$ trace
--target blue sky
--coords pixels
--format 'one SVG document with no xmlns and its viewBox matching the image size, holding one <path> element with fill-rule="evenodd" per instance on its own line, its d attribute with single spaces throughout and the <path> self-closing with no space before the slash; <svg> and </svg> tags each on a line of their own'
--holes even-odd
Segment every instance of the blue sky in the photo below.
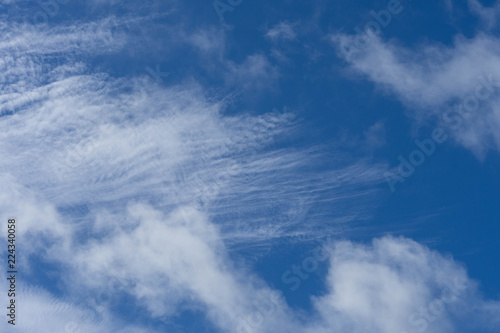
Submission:
<svg viewBox="0 0 500 333">
<path fill-rule="evenodd" d="M 1 332 L 237 332 L 295 332 L 299 333 L 356 332 L 393 333 L 500 332 L 499 237 L 500 167 L 500 2 L 474 0 L 454 1 L 313 1 L 250 2 L 246 0 L 190 1 L 45 0 L 41 1 L 5 0 L 0 3 L 0 155 L 0 219 L 16 218 L 18 267 L 15 328 L 3 316 Z M 3 278 L 0 287 L 7 292 L 7 280 Z M 7 259 L 7 246 L 2 246 L 2 256 Z M 1 298 L 5 306 L 9 301 L 5 292 Z"/>
</svg>

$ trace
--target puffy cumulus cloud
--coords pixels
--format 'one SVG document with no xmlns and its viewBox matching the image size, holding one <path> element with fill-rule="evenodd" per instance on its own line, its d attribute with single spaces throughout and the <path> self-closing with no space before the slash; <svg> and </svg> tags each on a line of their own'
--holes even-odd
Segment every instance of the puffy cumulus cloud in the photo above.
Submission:
<svg viewBox="0 0 500 333">
<path fill-rule="evenodd" d="M 339 50 L 339 55 L 347 61 L 352 71 L 375 83 L 384 90 L 396 96 L 412 111 L 412 116 L 419 120 L 431 116 L 437 116 L 441 124 L 451 130 L 455 139 L 465 147 L 480 155 L 491 149 L 500 149 L 499 114 L 500 51 L 498 38 L 480 32 L 475 38 L 456 37 L 452 46 L 446 46 L 439 44 L 426 44 L 418 46 L 418 52 L 398 45 L 394 42 L 385 42 L 378 36 L 370 34 L 352 36 L 341 34 L 332 35 L 332 39 Z"/>
<path fill-rule="evenodd" d="M 133 228 L 125 228 L 110 238 L 92 242 L 78 250 L 77 256 L 72 259 L 76 281 L 82 292 L 92 294 L 105 286 L 112 277 L 124 287 L 117 291 L 133 295 L 139 306 L 147 307 L 152 317 L 164 318 L 172 315 L 179 309 L 201 309 L 221 332 L 265 332 L 288 331 L 311 333 L 319 333 L 335 331 L 396 333 L 413 332 L 455 332 L 458 326 L 471 331 L 483 330 L 489 332 L 495 331 L 500 311 L 500 302 L 482 299 L 475 282 L 468 277 L 464 268 L 451 259 L 409 239 L 388 237 L 374 240 L 370 246 L 345 241 L 335 242 L 327 250 L 330 256 L 330 266 L 326 281 L 326 294 L 313 298 L 314 311 L 307 318 L 299 311 L 291 309 L 277 291 L 273 290 L 251 272 L 236 269 L 230 262 L 216 227 L 199 211 L 187 206 L 166 216 L 148 206 L 139 204 L 128 207 L 129 218 L 137 220 Z M 109 304 L 105 301 L 97 304 L 105 308 Z"/>
<path fill-rule="evenodd" d="M 42 332 L 53 330 L 72 332 L 96 331 L 143 332 L 144 328 L 128 326 L 126 321 L 114 320 L 109 311 L 113 299 L 119 294 L 131 294 L 137 302 L 132 307 L 145 307 L 152 318 L 166 319 L 180 309 L 201 310 L 220 332 L 269 332 L 286 331 L 316 333 L 336 331 L 393 333 L 416 332 L 455 332 L 458 326 L 468 331 L 496 332 L 500 310 L 500 302 L 482 299 L 475 282 L 468 277 L 464 268 L 451 259 L 408 239 L 388 237 L 374 240 L 370 246 L 344 241 L 329 243 L 330 266 L 326 281 L 327 293 L 313 299 L 314 312 L 308 316 L 289 308 L 283 298 L 252 273 L 236 269 L 230 262 L 216 226 L 210 223 L 203 213 L 191 207 L 180 208 L 167 216 L 147 205 L 132 204 L 126 213 L 133 222 L 103 240 L 93 240 L 84 246 L 74 249 L 76 256 L 67 254 L 66 260 L 74 270 L 67 277 L 72 280 L 72 298 L 58 299 L 45 291 L 34 288 L 20 291 L 22 296 L 22 312 L 34 320 L 19 322 L 21 331 L 26 332 L 51 318 L 50 325 L 42 325 Z M 106 297 L 92 297 L 104 292 Z"/>
<path fill-rule="evenodd" d="M 379 239 L 375 239 L 371 245 L 362 245 L 349 242 L 338 242 L 333 248 L 330 261 L 331 265 L 327 278 L 328 291 L 325 295 L 315 298 L 314 303 L 319 315 L 316 323 L 305 330 L 314 333 L 337 331 L 394 333 L 415 332 L 453 332 L 465 322 L 469 323 L 467 328 L 472 330 L 483 329 L 493 331 L 500 311 L 500 303 L 482 299 L 475 282 L 468 277 L 464 268 L 448 257 L 431 250 L 420 244 L 405 238 L 386 237 Z"/>
<path fill-rule="evenodd" d="M 133 227 L 114 232 L 113 236 L 90 242 L 66 259 L 73 264 L 73 275 L 68 278 L 78 281 L 75 293 L 99 293 L 111 278 L 115 278 L 123 287 L 120 292 L 132 295 L 137 302 L 135 306 L 144 306 L 152 317 L 166 320 L 181 309 L 201 309 L 211 321 L 224 331 L 234 331 L 240 326 L 244 329 L 246 316 L 253 311 L 254 304 L 272 303 L 275 308 L 271 322 L 284 318 L 283 304 L 279 297 L 259 279 L 249 272 L 238 271 L 231 265 L 228 255 L 216 226 L 208 221 L 204 214 L 192 207 L 181 207 L 167 216 L 147 205 L 136 204 L 129 207 L 128 217 L 136 221 Z"/>
</svg>

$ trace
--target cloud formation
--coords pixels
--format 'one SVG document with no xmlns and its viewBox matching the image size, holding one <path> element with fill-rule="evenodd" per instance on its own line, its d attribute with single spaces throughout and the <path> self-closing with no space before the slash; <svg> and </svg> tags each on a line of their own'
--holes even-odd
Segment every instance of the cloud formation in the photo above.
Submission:
<svg viewBox="0 0 500 333">
<path fill-rule="evenodd" d="M 473 151 L 476 155 L 481 156 L 490 150 L 500 149 L 499 114 L 500 51 L 497 37 L 484 33 L 479 33 L 472 39 L 457 35 L 452 46 L 428 43 L 416 46 L 420 52 L 400 46 L 394 41 L 388 42 L 373 34 L 358 36 L 339 34 L 332 35 L 332 40 L 339 50 L 339 55 L 348 62 L 352 71 L 371 81 L 383 90 L 397 98 L 408 107 L 408 113 L 419 122 L 429 117 L 437 118 L 438 124 L 445 127 L 452 132 L 454 138 L 465 147 Z"/>
<path fill-rule="evenodd" d="M 483 299 L 461 265 L 411 240 L 387 237 L 366 245 L 343 241 L 334 242 L 330 249 L 324 294 L 315 297 L 310 315 L 290 307 L 281 291 L 270 285 L 251 268 L 234 260 L 240 249 L 274 245 L 273 241 L 297 235 L 314 238 L 337 231 L 339 226 L 365 218 L 378 193 L 383 167 L 363 160 L 354 160 L 335 150 L 325 153 L 325 147 L 282 148 L 280 140 L 294 140 L 299 134 L 300 122 L 292 112 L 226 112 L 228 100 L 213 98 L 199 82 L 165 86 L 143 75 L 117 77 L 89 66 L 93 56 L 105 54 L 112 57 L 123 50 L 129 39 L 122 33 L 112 32 L 110 19 L 91 23 L 79 22 L 53 29 L 28 29 L 28 25 L 2 24 L 0 29 L 6 37 L 0 44 L 1 59 L 0 122 L 0 167 L 7 172 L 0 177 L 0 218 L 5 220 L 14 211 L 19 222 L 18 236 L 23 245 L 22 269 L 26 278 L 20 291 L 21 315 L 18 328 L 22 332 L 140 332 L 163 331 L 146 323 L 153 322 L 163 329 L 184 312 L 198 313 L 219 332 L 291 332 L 320 333 L 334 330 L 356 332 L 452 331 L 463 318 L 482 318 L 477 324 L 493 329 L 499 313 L 498 302 Z M 386 54 L 378 40 L 381 54 L 355 58 L 354 67 L 390 87 L 408 103 L 422 102 L 422 109 L 444 103 L 471 86 L 466 79 L 459 80 L 441 96 L 426 88 L 426 75 L 397 64 L 397 48 Z M 274 83 L 279 74 L 263 54 L 246 56 L 241 64 L 228 62 L 226 80 L 245 89 L 254 89 Z M 204 52 L 223 53 L 223 38 L 212 38 L 221 32 L 189 34 L 190 44 Z M 376 125 L 365 133 L 367 141 L 375 147 L 381 146 L 382 125 Z M 125 301 L 137 317 L 133 326 L 118 309 Z M 330 224 L 325 227 L 321 205 L 327 205 L 336 212 L 328 216 Z M 382 71 L 373 70 L 370 64 L 390 55 Z M 435 77 L 439 81 L 456 74 L 451 69 Z M 411 86 L 396 85 L 400 73 Z M 283 26 L 274 36 L 292 36 Z M 495 46 L 486 36 L 478 47 Z M 40 266 L 48 267 L 46 275 L 37 274 Z M 37 287 L 46 278 L 51 286 Z M 4 278 L 0 285 L 5 290 L 7 283 Z"/>
<path fill-rule="evenodd" d="M 310 161 L 321 156 L 321 149 L 288 150 L 271 148 L 281 138 L 293 137 L 298 123 L 292 113 L 275 113 L 225 115 L 225 100 L 214 101 L 198 83 L 188 83 L 166 87 L 142 74 L 132 78 L 116 78 L 106 73 L 93 70 L 87 62 L 95 55 L 116 56 L 129 41 L 119 33 L 111 31 L 110 19 L 94 23 L 76 23 L 54 29 L 28 29 L 26 25 L 2 25 L 6 38 L 0 45 L 0 52 L 8 55 L 3 61 L 3 83 L 0 98 L 2 148 L 0 152 L 2 170 L 10 170 L 2 176 L 2 219 L 15 210 L 20 227 L 18 232 L 26 259 L 21 266 L 29 281 L 38 282 L 37 265 L 57 267 L 57 278 L 47 277 L 65 297 L 60 299 L 51 291 L 33 287 L 23 300 L 27 313 L 42 311 L 44 319 L 57 317 L 45 331 L 118 331 L 125 326 L 116 312 L 117 299 L 132 296 L 134 307 L 144 306 L 148 318 L 167 323 L 171 317 L 187 309 L 202 312 L 222 330 L 232 331 L 241 324 L 241 317 L 252 311 L 252 303 L 277 294 L 253 273 L 246 275 L 234 268 L 229 259 L 229 246 L 260 244 L 295 233 L 313 231 L 301 226 L 300 211 L 288 209 L 288 220 L 267 222 L 262 214 L 249 218 L 227 218 L 214 222 L 224 209 L 239 213 L 251 202 L 256 210 L 264 205 L 262 193 L 274 195 L 277 203 L 301 202 L 304 210 L 323 191 L 337 194 L 340 201 L 347 191 L 361 199 L 373 196 L 365 187 L 381 183 L 380 174 L 363 163 L 339 158 L 335 169 L 321 175 L 333 177 L 328 182 L 312 172 L 306 178 L 295 176 L 293 170 L 309 166 Z M 234 64 L 232 74 L 238 84 L 247 77 L 264 78 L 274 75 L 264 56 L 249 57 L 245 68 Z M 102 313 L 103 317 L 90 322 L 80 318 L 85 309 Z M 28 333 L 38 323 L 21 321 L 20 329 Z M 277 310 L 273 321 L 285 322 Z M 319 194 L 311 194 L 311 182 Z M 281 214 L 281 208 L 275 208 L 273 216 Z M 113 278 L 119 287 L 108 285 Z"/>
</svg>

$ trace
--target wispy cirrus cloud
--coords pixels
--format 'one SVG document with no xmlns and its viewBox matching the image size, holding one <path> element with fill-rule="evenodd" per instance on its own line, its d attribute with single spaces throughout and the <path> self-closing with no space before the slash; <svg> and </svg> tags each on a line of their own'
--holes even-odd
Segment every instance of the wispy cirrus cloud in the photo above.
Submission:
<svg viewBox="0 0 500 333">
<path fill-rule="evenodd" d="M 228 101 L 210 96 L 207 88 L 194 81 L 167 86 L 150 81 L 145 74 L 119 78 L 89 66 L 89 59 L 104 52 L 111 57 L 129 44 L 127 36 L 112 33 L 106 20 L 95 23 L 75 23 L 53 30 L 32 31 L 21 26 L 3 26 L 9 41 L 0 45 L 0 51 L 10 56 L 4 66 L 12 75 L 5 74 L 0 96 L 2 115 L 0 119 L 0 167 L 7 172 L 1 177 L 1 219 L 16 211 L 25 259 L 20 266 L 25 275 L 19 330 L 26 332 L 72 331 L 121 332 L 165 331 L 182 313 L 195 313 L 220 332 L 328 332 L 334 329 L 366 332 L 368 327 L 380 333 L 413 328 L 410 317 L 433 332 L 448 332 L 462 318 L 482 318 L 479 324 L 494 327 L 499 303 L 483 299 L 460 265 L 408 239 L 383 238 L 368 246 L 339 241 L 331 248 L 325 293 L 314 298 L 311 317 L 291 308 L 276 288 L 271 286 L 249 265 L 239 265 L 234 259 L 244 249 L 251 252 L 297 234 L 313 238 L 350 229 L 350 224 L 365 219 L 376 202 L 384 168 L 367 160 L 355 160 L 330 146 L 282 146 L 283 140 L 300 140 L 300 122 L 292 112 L 226 112 Z M 265 56 L 259 54 L 226 64 L 225 80 L 241 88 L 258 88 L 275 82 L 279 74 Z M 434 300 L 440 300 L 450 281 L 456 299 L 433 320 L 418 312 L 421 306 L 433 311 Z M 209 32 L 191 34 L 191 45 L 203 51 L 220 52 L 222 43 Z M 367 140 L 378 144 L 380 125 L 366 131 Z M 134 326 L 120 310 L 124 300 L 134 316 Z M 47 267 L 45 276 L 37 276 L 38 265 Z M 424 90 L 423 82 L 413 86 Z M 32 314 L 33 321 L 22 319 Z"/>
<path fill-rule="evenodd" d="M 127 79 L 92 70 L 86 60 L 103 52 L 112 57 L 129 42 L 125 36 L 112 34 L 107 19 L 96 23 L 78 23 L 51 30 L 32 31 L 24 25 L 4 26 L 4 31 L 16 31 L 15 36 L 0 44 L 0 52 L 10 55 L 3 66 L 8 69 L 1 92 L 1 168 L 9 171 L 2 178 L 5 196 L 2 202 L 4 218 L 14 209 L 20 222 L 19 236 L 25 246 L 26 261 L 21 265 L 29 281 L 38 282 L 35 266 L 43 263 L 54 268 L 57 276 L 49 279 L 65 297 L 60 299 L 47 290 L 38 289 L 25 298 L 25 307 L 31 311 L 47 307 L 44 317 L 60 316 L 47 330 L 66 330 L 68 325 L 77 325 L 76 330 L 109 331 L 124 327 L 115 312 L 116 300 L 125 294 L 133 298 L 134 306 L 145 306 L 146 317 L 166 324 L 174 314 L 187 309 L 201 309 L 220 329 L 230 331 L 240 325 L 241 317 L 252 311 L 252 302 L 266 299 L 275 292 L 254 274 L 246 275 L 236 269 L 229 259 L 230 249 L 268 242 L 270 236 L 255 231 L 273 228 L 272 237 L 277 239 L 291 234 L 316 232 L 311 226 L 301 227 L 301 211 L 292 211 L 291 204 L 301 202 L 303 212 L 312 204 L 312 198 L 337 193 L 341 202 L 346 195 L 370 199 L 383 179 L 367 165 L 339 156 L 333 171 L 298 177 L 293 172 L 325 154 L 325 149 L 273 149 L 281 138 L 294 139 L 299 123 L 291 113 L 277 113 L 227 115 L 224 111 L 225 100 L 213 101 L 199 84 L 189 83 L 166 87 L 147 79 L 146 74 Z M 266 79 L 272 72 L 264 57 L 256 56 L 248 59 L 250 66 L 234 66 L 234 84 L 243 85 L 248 78 Z M 273 201 L 288 204 L 271 213 L 233 221 L 219 213 L 221 206 L 232 212 L 243 211 L 250 203 L 257 209 L 265 204 L 262 195 L 266 193 L 274 197 Z M 107 280 L 117 278 L 126 287 L 121 291 L 114 291 L 105 299 L 94 297 L 107 288 Z M 104 317 L 95 322 L 78 320 L 84 308 L 102 311 Z M 149 279 L 137 274 L 136 265 L 150 268 Z M 286 208 L 290 216 L 286 221 L 268 220 L 280 214 Z M 284 310 L 272 320 L 287 326 Z M 18 327 L 28 332 L 35 323 L 22 322 Z M 63 311 L 53 303 L 66 305 Z M 224 284 L 228 289 L 212 288 Z M 89 273 L 97 278 L 88 280 Z M 323 180 L 321 174 L 331 179 Z"/>
<path fill-rule="evenodd" d="M 296 35 L 295 31 L 294 30 L 294 25 L 286 22 L 280 22 L 280 23 L 274 26 L 266 32 L 265 36 L 270 39 L 275 41 L 281 39 L 287 40 L 291 40 L 295 39 Z"/>
</svg>

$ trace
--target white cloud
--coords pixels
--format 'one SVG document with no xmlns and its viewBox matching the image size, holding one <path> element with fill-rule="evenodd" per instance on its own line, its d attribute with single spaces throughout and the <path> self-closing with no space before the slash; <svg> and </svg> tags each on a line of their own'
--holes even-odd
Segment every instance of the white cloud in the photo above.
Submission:
<svg viewBox="0 0 500 333">
<path fill-rule="evenodd" d="M 81 308 L 106 309 L 107 325 L 78 324 L 83 331 L 116 331 L 122 323 L 113 314 L 113 303 L 120 294 L 129 293 L 135 302 L 131 307 L 143 305 L 151 318 L 168 321 L 170 316 L 184 309 L 200 309 L 221 329 L 231 331 L 245 323 L 243 318 L 254 311 L 254 303 L 264 304 L 271 298 L 279 307 L 266 325 L 285 326 L 286 307 L 258 277 L 238 271 L 229 260 L 229 246 L 268 243 L 269 235 L 258 231 L 272 228 L 272 237 L 276 238 L 299 232 L 312 232 L 316 222 L 303 227 L 301 217 L 311 204 L 313 196 L 328 192 L 338 208 L 339 218 L 348 221 L 365 214 L 361 211 L 346 217 L 344 197 L 370 198 L 381 180 L 380 166 L 373 167 L 338 156 L 331 172 L 296 175 L 296 171 L 322 156 L 321 149 L 269 149 L 279 137 L 290 138 L 297 124 L 292 113 L 254 115 L 243 113 L 231 116 L 224 114 L 225 101 L 212 102 L 201 87 L 195 83 L 164 87 L 145 77 L 116 79 L 104 73 L 93 73 L 83 60 L 101 52 L 114 52 L 125 45 L 126 39 L 110 37 L 107 22 L 96 24 L 81 24 L 53 30 L 26 31 L 23 26 L 13 26 L 18 35 L 9 35 L 0 46 L 0 52 L 8 53 L 10 58 L 2 65 L 14 75 L 6 74 L 2 77 L 5 83 L 0 91 L 0 138 L 3 143 L 0 153 L 0 166 L 8 172 L 0 179 L 3 189 L 2 220 L 13 214 L 18 218 L 25 254 L 32 254 L 23 264 L 23 271 L 32 274 L 34 261 L 58 266 L 57 289 L 68 297 L 60 300 L 40 289 L 24 302 L 27 308 L 40 309 L 47 305 L 41 301 L 65 303 L 63 307 L 44 312 L 45 320 L 58 316 L 47 329 L 58 331 L 69 321 L 79 322 Z M 250 56 L 242 65 L 233 65 L 230 80 L 235 83 L 265 85 L 276 74 L 263 55 Z M 261 215 L 237 220 L 224 219 L 217 224 L 213 223 L 214 211 L 223 212 L 222 206 L 233 212 L 243 211 L 251 201 L 256 210 L 269 203 L 263 192 L 274 195 L 274 203 L 286 203 L 287 220 L 269 220 Z M 118 290 L 108 284 L 110 277 L 122 284 Z M 47 61 L 49 56 L 57 57 L 57 62 Z M 70 210 L 85 207 L 78 214 Z M 281 215 L 280 206 L 272 215 Z M 26 332 L 34 325 L 26 323 Z M 182 208 L 188 217 L 182 218 Z M 256 182 L 249 186 L 247 180 Z"/>
<path fill-rule="evenodd" d="M 270 29 L 266 32 L 265 36 L 275 41 L 280 39 L 291 40 L 295 39 L 296 35 L 293 29 L 293 25 L 285 22 L 281 22 Z"/>
<path fill-rule="evenodd" d="M 187 42 L 204 53 L 214 53 L 221 57 L 225 51 L 225 34 L 220 30 L 212 28 L 213 29 L 205 29 L 197 31 L 190 35 L 185 37 Z"/>
<path fill-rule="evenodd" d="M 252 89 L 272 88 L 273 85 L 277 80 L 279 76 L 279 72 L 277 68 L 270 63 L 266 56 L 259 54 L 255 54 L 247 57 L 241 64 L 231 63 L 228 65 L 228 69 L 226 75 L 226 79 L 229 85 L 236 85 L 245 89 L 253 88 Z"/>
<path fill-rule="evenodd" d="M 442 126 L 448 127 L 456 140 L 479 156 L 490 149 L 500 149 L 500 143 L 498 97 L 498 81 L 500 81 L 500 49 L 497 37 L 480 33 L 471 39 L 459 36 L 455 38 L 453 46 L 445 46 L 438 44 L 427 44 L 417 46 L 419 52 L 399 46 L 394 42 L 384 42 L 376 35 L 352 36 L 339 34 L 333 35 L 332 39 L 339 48 L 339 53 L 349 64 L 353 72 L 361 75 L 395 96 L 408 106 L 413 117 L 419 121 L 430 116 L 436 116 Z M 453 119 L 459 116 L 460 126 L 455 126 Z M 493 80 L 493 87 L 483 82 Z M 462 115 L 453 108 L 461 108 Z"/>
<path fill-rule="evenodd" d="M 457 330 L 456 323 L 466 320 L 472 323 L 471 328 L 494 323 L 500 312 L 500 304 L 482 300 L 476 289 L 476 284 L 468 278 L 464 268 L 449 258 L 441 255 L 411 240 L 400 238 L 387 237 L 374 240 L 372 245 L 367 246 L 345 242 L 336 243 L 331 259 L 331 266 L 327 281 L 329 291 L 326 295 L 315 298 L 315 305 L 323 317 L 319 324 L 313 324 L 308 331 L 316 333 L 333 331 L 399 333 L 402 332 L 453 332 Z M 479 322 L 476 317 L 480 312 L 483 316 Z M 485 311 L 484 306 L 491 307 L 491 311 Z M 475 306 L 481 309 L 475 314 Z"/>
<path fill-rule="evenodd" d="M 16 74 L 2 76 L 6 83 L 0 92 L 2 116 L 0 120 L 0 167 L 8 171 L 0 180 L 3 189 L 0 219 L 16 213 L 24 246 L 33 254 L 21 267 L 30 275 L 30 259 L 54 265 L 59 269 L 55 287 L 67 297 L 60 299 L 43 289 L 27 288 L 19 319 L 22 332 L 44 331 L 142 332 L 146 327 L 129 327 L 114 314 L 116 303 L 125 293 L 131 297 L 130 308 L 144 307 L 146 319 L 168 322 L 174 315 L 187 310 L 201 311 L 222 332 L 329 332 L 333 329 L 365 332 L 368 326 L 382 333 L 405 328 L 404 322 L 421 306 L 432 303 L 450 278 L 456 277 L 467 286 L 464 298 L 483 323 L 491 323 L 491 317 L 498 313 L 498 303 L 482 301 L 462 268 L 451 261 L 411 241 L 388 238 L 376 241 L 373 246 L 360 246 L 345 242 L 339 243 L 333 252 L 327 281 L 328 293 L 315 299 L 314 316 L 306 323 L 299 319 L 300 313 L 289 308 L 280 295 L 247 267 L 240 267 L 230 260 L 232 248 L 269 242 L 269 234 L 261 234 L 260 230 L 270 230 L 271 239 L 300 233 L 318 236 L 318 222 L 303 223 L 304 214 L 317 202 L 324 202 L 336 211 L 335 221 L 348 222 L 365 216 L 364 207 L 377 192 L 382 168 L 359 161 L 354 162 L 334 150 L 328 153 L 335 158 L 331 171 L 318 171 L 311 168 L 323 156 L 321 147 L 273 150 L 272 146 L 280 137 L 293 138 L 296 123 L 292 113 L 254 115 L 248 114 L 224 115 L 224 102 L 213 102 L 197 83 L 163 88 L 144 77 L 116 79 L 102 73 L 93 73 L 77 58 L 83 42 L 89 55 L 100 50 L 115 50 L 123 45 L 123 39 L 107 38 L 106 26 L 83 24 L 57 30 L 26 33 L 0 45 L 0 51 L 15 54 L 4 67 Z M 236 84 L 268 84 L 277 75 L 265 57 L 255 54 L 239 65 L 231 64 L 232 72 L 228 80 Z M 285 206 L 287 220 L 271 219 L 284 215 L 279 205 L 276 213 L 247 219 L 214 219 L 221 211 L 239 212 L 252 205 L 257 210 L 271 203 Z M 428 329 L 445 333 L 458 312 L 467 313 L 457 300 Z M 70 56 L 63 56 L 46 71 L 45 57 L 55 53 L 54 49 Z M 84 204 L 89 210 L 78 216 L 64 211 Z M 322 213 L 315 208 L 311 218 Z"/>
<path fill-rule="evenodd" d="M 497 1 L 493 6 L 489 7 L 484 6 L 477 0 L 468 0 L 468 5 L 472 12 L 478 16 L 482 21 L 486 29 L 494 29 L 497 25 L 498 19 L 500 15 L 500 2 Z"/>
<path fill-rule="evenodd" d="M 128 218 L 137 220 L 136 226 L 130 230 L 117 231 L 111 236 L 98 241 L 94 241 L 77 251 L 76 255 L 67 258 L 74 268 L 72 279 L 81 282 L 74 285 L 82 292 L 102 289 L 110 277 L 116 277 L 124 283 L 125 287 L 124 291 L 134 296 L 137 301 L 136 306 L 144 306 L 153 318 L 166 319 L 179 311 L 179 305 L 187 303 L 188 308 L 196 308 L 200 306 L 210 319 L 223 330 L 232 331 L 239 325 L 242 317 L 252 311 L 252 303 L 260 299 L 265 300 L 271 297 L 271 290 L 262 285 L 258 288 L 251 284 L 263 284 L 250 274 L 244 275 L 236 272 L 231 266 L 216 226 L 208 222 L 203 213 L 191 207 L 183 207 L 166 216 L 146 205 L 135 205 L 129 207 Z"/>
<path fill-rule="evenodd" d="M 368 150 L 374 150 L 380 148 L 386 144 L 385 135 L 385 125 L 383 121 L 379 121 L 366 130 L 364 133 L 365 141 L 365 145 Z"/>
<path fill-rule="evenodd" d="M 16 309 L 15 327 L 3 320 L 0 323 L 0 328 L 3 331 L 10 331 L 15 330 L 24 333 L 36 332 L 45 333 L 51 332 L 72 333 L 94 332 L 98 333 L 111 332 L 134 333 L 157 332 L 153 329 L 148 327 L 139 327 L 130 323 L 118 320 L 113 320 L 113 315 L 103 306 L 96 307 L 86 303 L 86 299 L 82 298 L 78 300 L 67 298 L 58 298 L 43 289 L 36 287 L 27 287 L 24 280 L 17 280 Z M 7 280 L 0 283 L 2 289 L 8 290 Z"/>
</svg>

